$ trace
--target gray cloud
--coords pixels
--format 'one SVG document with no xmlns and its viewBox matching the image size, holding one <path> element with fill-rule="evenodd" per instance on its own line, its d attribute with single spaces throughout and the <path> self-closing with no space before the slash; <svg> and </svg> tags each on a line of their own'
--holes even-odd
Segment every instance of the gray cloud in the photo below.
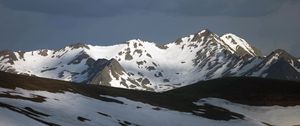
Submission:
<svg viewBox="0 0 300 126">
<path fill-rule="evenodd" d="M 123 2 L 119 0 L 86 0 L 34 0 L 1 0 L 1 3 L 4 7 L 16 10 L 25 11 L 31 11 L 35 12 L 51 14 L 56 15 L 72 16 L 79 17 L 105 17 L 117 15 L 122 14 L 125 10 L 126 12 L 126 8 L 122 7 Z"/>
<path fill-rule="evenodd" d="M 49 14 L 58 15 L 81 17 L 109 17 L 113 16 L 133 13 L 154 12 L 162 13 L 168 15 L 193 16 L 224 16 L 243 17 L 247 17 L 264 16 L 275 12 L 285 3 L 297 2 L 294 0 L 0 0 L 0 4 L 5 7 L 16 10 L 26 11 L 30 11 Z"/>
<path fill-rule="evenodd" d="M 278 48 L 282 48 L 296 56 L 300 56 L 300 45 L 299 41 L 300 29 L 300 5 L 300 1 L 284 0 L 232 0 L 228 1 L 220 0 L 162 0 L 158 1 L 150 0 L 108 0 L 106 1 L 98 0 L 16 0 L 0 0 L 0 50 L 6 49 L 17 50 L 31 50 L 45 48 L 58 48 L 76 42 L 84 42 L 96 45 L 108 45 L 125 42 L 126 40 L 139 38 L 145 40 L 164 43 L 173 41 L 177 38 L 192 34 L 197 31 L 207 28 L 220 35 L 230 32 L 235 34 L 247 40 L 250 44 L 255 46 L 262 50 L 265 55 Z"/>
</svg>

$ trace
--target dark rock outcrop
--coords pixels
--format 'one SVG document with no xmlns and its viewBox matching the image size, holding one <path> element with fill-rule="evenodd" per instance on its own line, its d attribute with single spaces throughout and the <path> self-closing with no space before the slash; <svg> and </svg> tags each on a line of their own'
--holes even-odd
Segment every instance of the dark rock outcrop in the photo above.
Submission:
<svg viewBox="0 0 300 126">
<path fill-rule="evenodd" d="M 0 57 L 2 57 L 0 60 L 1 61 L 5 59 L 7 59 L 9 60 L 5 62 L 7 63 L 11 63 L 9 64 L 13 65 L 15 60 L 16 62 L 18 59 L 14 53 L 15 52 L 9 51 L 0 51 Z"/>
<path fill-rule="evenodd" d="M 88 69 L 88 73 L 89 79 L 88 83 L 92 84 L 105 85 L 110 86 L 110 82 L 112 79 L 113 76 L 115 79 L 120 79 L 120 75 L 126 74 L 125 73 L 125 71 L 121 65 L 114 59 L 109 60 L 105 59 L 98 59 L 98 60 L 94 62 L 92 66 Z M 110 76 L 111 74 L 112 76 Z"/>
</svg>

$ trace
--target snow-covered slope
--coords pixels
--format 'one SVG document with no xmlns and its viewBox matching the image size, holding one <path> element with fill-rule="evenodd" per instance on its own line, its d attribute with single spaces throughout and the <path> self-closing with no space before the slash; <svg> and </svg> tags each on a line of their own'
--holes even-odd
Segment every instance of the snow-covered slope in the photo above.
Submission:
<svg viewBox="0 0 300 126">
<path fill-rule="evenodd" d="M 229 34 L 223 34 L 225 35 L 221 36 L 221 39 L 234 50 L 237 54 L 242 55 L 260 56 L 262 55 L 260 51 L 254 47 L 253 47 L 247 42 L 243 39 L 231 33 L 227 33 Z"/>
<path fill-rule="evenodd" d="M 97 46 L 93 47 L 88 45 L 80 44 L 74 44 L 76 45 L 71 45 L 61 49 L 57 50 L 51 50 L 45 49 L 28 52 L 16 52 L 4 51 L 0 53 L 1 65 L 1 70 L 4 71 L 14 72 L 20 74 L 33 75 L 43 77 L 63 80 L 68 81 L 73 81 L 78 82 L 82 81 L 86 79 L 87 75 L 84 71 L 88 68 L 89 64 L 88 60 L 93 59 L 95 60 L 104 58 L 109 59 L 112 57 L 109 55 L 115 55 L 113 51 L 120 48 L 125 45 L 120 45 L 105 47 L 99 47 Z M 98 57 L 91 57 L 95 55 L 96 53 Z"/>
<path fill-rule="evenodd" d="M 116 87 L 140 89 L 142 88 L 135 86 L 136 84 L 134 80 L 123 83 L 119 83 L 123 80 L 129 80 L 127 73 L 124 70 L 116 60 L 112 58 L 118 53 L 114 50 L 119 50 L 125 46 L 125 44 L 104 47 L 100 46 L 94 46 L 82 44 L 74 44 L 58 50 L 49 50 L 45 49 L 28 52 L 16 52 L 4 51 L 0 53 L 1 66 L 1 70 L 4 71 L 13 73 L 29 75 L 42 77 L 62 80 L 67 81 L 71 81 L 80 83 L 83 82 L 89 82 L 94 78 L 93 84 L 99 84 L 112 86 Z M 95 80 L 100 74 L 102 77 L 101 81 L 95 82 Z"/>
<path fill-rule="evenodd" d="M 268 69 L 257 66 L 266 60 L 261 55 L 260 51 L 248 43 L 243 39 L 233 34 L 226 34 L 221 37 L 208 30 L 201 31 L 186 37 L 180 38 L 173 42 L 163 45 L 158 45 L 153 42 L 149 42 L 140 40 L 130 40 L 123 44 L 108 46 L 96 46 L 84 44 L 77 44 L 68 46 L 58 50 L 49 50 L 45 49 L 28 52 L 16 52 L 6 51 L 0 52 L 0 70 L 13 73 L 30 75 L 42 77 L 82 83 L 85 82 L 110 86 L 134 89 L 157 91 L 165 91 L 204 80 L 208 80 L 228 76 L 248 76 L 267 77 L 263 74 L 249 73 L 255 69 L 259 72 Z M 299 73 L 299 67 L 291 65 Z M 295 78 L 288 78 L 294 80 L 298 80 Z M 296 64 L 295 62 L 289 62 Z"/>
<path fill-rule="evenodd" d="M 0 98 L 0 125 L 12 126 L 31 125 L 41 125 L 39 126 L 48 125 L 79 126 L 83 125 L 92 126 L 136 126 L 140 125 L 145 126 L 157 126 L 161 125 L 166 126 L 180 126 L 184 125 L 193 126 L 197 126 L 201 124 L 208 126 L 213 126 L 217 125 L 224 126 L 258 126 L 263 124 L 248 118 L 244 120 L 240 119 L 235 119 L 227 121 L 221 121 L 209 119 L 197 116 L 190 113 L 175 111 L 155 106 L 121 97 L 100 96 L 117 102 L 111 102 L 99 100 L 70 92 L 58 93 L 53 93 L 45 91 L 33 91 L 16 88 L 15 90 L 0 88 L 0 94 L 5 94 L 16 97 L 21 97 L 25 100 L 21 100 L 12 98 Z M 35 102 L 34 100 L 37 96 L 45 98 L 43 102 Z"/>
<path fill-rule="evenodd" d="M 202 99 L 197 102 L 194 103 L 198 105 L 208 104 L 224 108 L 233 112 L 239 113 L 249 118 L 258 122 L 262 122 L 266 126 L 270 125 L 283 126 L 294 126 L 300 124 L 300 121 L 296 118 L 300 118 L 300 106 L 283 107 L 281 106 L 253 106 L 245 105 L 234 103 L 231 102 L 226 100 L 215 98 L 204 98 L 206 99 Z"/>
<path fill-rule="evenodd" d="M 278 83 L 266 79 L 254 80 L 232 79 L 228 84 L 220 83 L 214 83 L 217 81 L 205 81 L 210 84 L 222 86 L 213 86 L 209 87 L 200 85 L 192 85 L 182 88 L 175 89 L 175 93 L 171 91 L 162 93 L 148 92 L 130 90 L 101 86 L 78 84 L 79 85 L 71 84 L 66 82 L 34 77 L 30 77 L 0 72 L 0 126 L 12 126 L 35 125 L 42 126 L 46 125 L 51 126 L 118 126 L 197 126 L 200 124 L 207 126 L 267 126 L 271 125 L 290 126 L 299 124 L 300 106 L 298 89 L 300 88 L 299 83 L 286 81 L 288 84 L 284 82 Z M 250 91 L 244 88 L 237 88 L 241 90 L 232 91 L 236 86 L 241 87 L 252 87 Z M 243 104 L 239 102 L 233 102 L 229 99 L 243 101 L 249 104 Z M 264 89 L 271 89 L 265 92 L 261 92 L 261 84 Z M 257 106 L 254 104 L 261 103 L 262 100 L 263 105 Z M 261 82 L 254 84 L 248 81 L 252 81 Z M 228 79 L 219 79 L 219 81 L 228 81 Z M 239 95 L 236 97 L 238 91 L 243 93 Z M 283 90 L 287 93 L 281 94 Z M 242 90 L 246 90 L 246 95 Z M 258 91 L 262 93 L 255 93 Z"/>
</svg>

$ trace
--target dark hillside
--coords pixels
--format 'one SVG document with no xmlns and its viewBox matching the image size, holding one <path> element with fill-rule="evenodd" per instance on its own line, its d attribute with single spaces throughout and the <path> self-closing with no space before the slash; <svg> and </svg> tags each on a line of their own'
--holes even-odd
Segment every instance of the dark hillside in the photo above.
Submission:
<svg viewBox="0 0 300 126">
<path fill-rule="evenodd" d="M 197 99 L 207 97 L 214 97 L 226 99 L 235 102 L 244 104 L 255 105 L 278 105 L 285 106 L 300 105 L 300 82 L 292 81 L 275 80 L 271 79 L 255 78 L 242 78 L 224 78 L 207 81 L 198 82 L 198 83 L 184 87 L 169 91 L 165 92 L 165 94 L 170 94 L 179 95 L 192 98 L 196 100 Z"/>
<path fill-rule="evenodd" d="M 227 120 L 237 118 L 235 117 L 242 118 L 244 116 L 215 106 L 209 105 L 198 106 L 193 103 L 202 98 L 212 97 L 225 99 L 230 101 L 250 105 L 278 105 L 285 106 L 300 105 L 300 82 L 284 81 L 255 78 L 225 78 L 207 81 L 199 82 L 195 84 L 169 91 L 163 93 L 159 93 L 133 90 L 116 88 L 105 86 L 72 83 L 68 82 L 29 76 L 19 75 L 2 72 L 0 72 L 0 87 L 12 89 L 19 88 L 30 90 L 38 90 L 56 93 L 57 92 L 71 92 L 76 93 L 103 101 L 108 102 L 113 102 L 123 104 L 122 101 L 102 96 L 105 95 L 115 97 L 122 97 L 156 106 L 158 106 L 157 110 L 160 110 L 160 107 L 183 112 L 189 112 L 202 117 L 219 120 Z M 35 102 L 42 102 L 46 99 L 43 97 L 38 97 L 34 99 L 25 99 L 21 97 L 12 96 L 7 94 L 0 94 L 0 97 L 13 98 L 18 99 L 31 100 Z M 194 113 L 197 109 L 202 109 L 206 110 L 204 114 Z"/>
</svg>

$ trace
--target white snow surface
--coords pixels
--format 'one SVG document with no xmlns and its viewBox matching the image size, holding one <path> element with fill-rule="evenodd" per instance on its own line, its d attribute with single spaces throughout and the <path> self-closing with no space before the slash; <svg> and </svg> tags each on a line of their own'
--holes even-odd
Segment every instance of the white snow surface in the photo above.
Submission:
<svg viewBox="0 0 300 126">
<path fill-rule="evenodd" d="M 234 50 L 237 51 L 238 47 L 242 48 L 250 54 L 250 55 L 255 56 L 256 56 L 255 52 L 251 46 L 252 45 L 247 44 L 249 43 L 247 42 L 243 39 L 239 37 L 234 34 L 230 33 L 227 33 L 220 37 L 222 40 Z"/>
<path fill-rule="evenodd" d="M 0 108 L 0 125 L 5 126 L 21 126 L 25 125 L 32 126 L 42 126 L 45 124 L 43 124 L 23 115 L 10 110 L 4 108 Z"/>
<path fill-rule="evenodd" d="M 206 99 L 202 99 L 195 103 L 195 104 L 200 105 L 205 104 L 203 103 L 209 104 L 223 108 L 224 108 L 230 111 L 241 114 L 247 117 L 258 122 L 262 122 L 277 126 L 295 126 L 300 124 L 300 106 L 291 106 L 287 107 L 277 106 L 253 106 L 245 105 L 234 103 L 231 102 L 226 100 L 215 98 L 204 98 Z"/>
<path fill-rule="evenodd" d="M 199 124 L 207 126 L 255 126 L 262 125 L 262 123 L 247 119 L 243 120 L 235 119 L 237 120 L 221 121 L 213 120 L 197 116 L 190 113 L 180 112 L 159 107 L 161 110 L 153 110 L 158 107 L 132 100 L 120 97 L 102 96 L 121 101 L 125 104 L 121 104 L 112 102 L 106 102 L 70 92 L 58 93 L 54 93 L 43 91 L 32 91 L 19 88 L 15 90 L 10 89 L 0 88 L 0 94 L 4 93 L 13 95 L 17 94 L 22 97 L 31 98 L 38 96 L 46 97 L 46 101 L 40 103 L 27 100 L 0 97 L 0 102 L 16 107 L 19 110 L 25 110 L 24 107 L 29 107 L 35 111 L 48 115 L 50 116 L 45 116 L 41 115 L 32 117 L 38 118 L 37 119 L 56 124 L 66 126 L 79 126 L 83 125 L 90 126 L 117 126 L 121 125 L 120 123 L 130 122 L 130 125 L 153 126 L 181 126 L 185 125 L 192 126 L 198 126 Z M 36 125 L 44 125 L 37 121 L 17 112 L 8 109 L 4 107 L 0 107 L 0 125 L 11 126 Z M 78 116 L 88 120 L 83 121 L 79 121 Z"/>
</svg>

